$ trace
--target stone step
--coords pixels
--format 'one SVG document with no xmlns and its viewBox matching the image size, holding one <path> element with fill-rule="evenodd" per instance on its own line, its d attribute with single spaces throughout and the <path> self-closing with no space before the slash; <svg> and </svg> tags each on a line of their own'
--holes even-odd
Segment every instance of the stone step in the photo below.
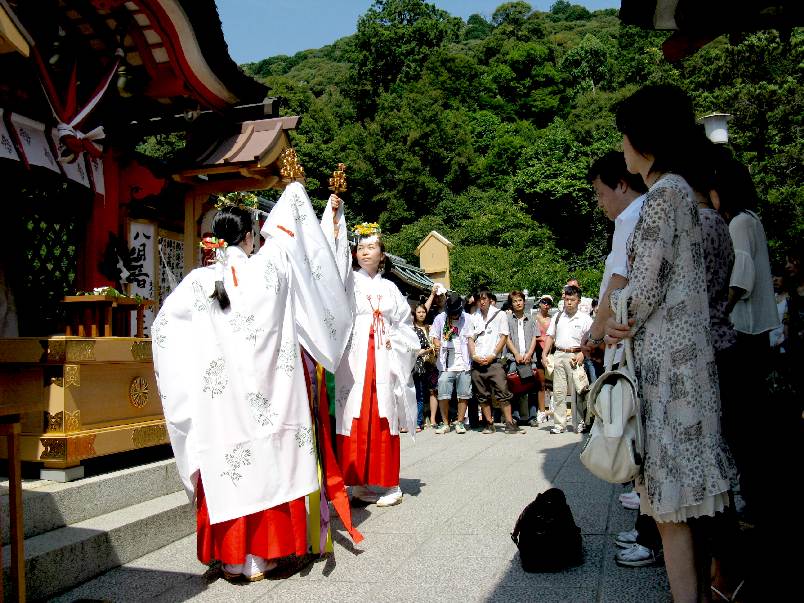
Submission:
<svg viewBox="0 0 804 603">
<path fill-rule="evenodd" d="M 189 535 L 195 530 L 195 513 L 185 493 L 182 491 L 164 495 L 128 506 L 28 538 L 25 543 L 27 600 L 42 600 L 82 583 L 110 569 L 131 561 Z M 13 600 L 9 575 L 10 546 L 3 549 L 4 584 L 6 600 Z M 87 504 L 92 505 L 94 501 L 87 500 Z M 127 491 L 135 490 L 127 487 Z"/>
<path fill-rule="evenodd" d="M 175 460 L 169 459 L 116 471 L 67 483 L 60 483 L 43 480 L 28 480 L 23 484 L 24 534 L 29 538 L 140 503 L 180 491 L 184 497 L 183 487 L 177 472 Z M 7 481 L 0 484 L 3 495 L 0 499 L 0 531 L 3 545 L 8 544 L 9 534 Z"/>
</svg>

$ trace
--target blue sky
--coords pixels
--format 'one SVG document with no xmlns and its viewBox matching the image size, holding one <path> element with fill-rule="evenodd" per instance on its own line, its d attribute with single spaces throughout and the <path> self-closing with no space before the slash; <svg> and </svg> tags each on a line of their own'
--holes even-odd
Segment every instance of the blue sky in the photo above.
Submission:
<svg viewBox="0 0 804 603">
<path fill-rule="evenodd" d="M 331 43 L 341 37 L 354 33 L 358 17 L 372 5 L 372 0 L 216 0 L 230 54 L 237 63 L 250 62 L 279 54 L 291 55 L 302 50 L 320 47 Z M 504 0 L 429 0 L 454 15 L 466 18 L 475 12 L 488 18 Z M 616 0 L 575 0 L 575 4 L 581 4 L 592 10 L 602 8 L 619 8 L 620 2 Z M 535 9 L 547 11 L 555 0 L 533 0 L 528 3 Z"/>
</svg>

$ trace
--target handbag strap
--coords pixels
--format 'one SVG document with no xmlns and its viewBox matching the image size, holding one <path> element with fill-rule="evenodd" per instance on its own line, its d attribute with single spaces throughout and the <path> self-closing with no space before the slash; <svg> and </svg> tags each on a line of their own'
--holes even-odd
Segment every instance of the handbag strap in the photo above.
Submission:
<svg viewBox="0 0 804 603">
<path fill-rule="evenodd" d="M 644 437 L 642 428 L 641 411 L 641 402 L 639 388 L 639 384 L 636 379 L 635 374 L 635 364 L 633 354 L 632 339 L 630 336 L 623 339 L 624 354 L 620 369 L 630 375 L 635 389 L 634 394 L 635 412 L 637 419 L 635 422 L 635 451 L 639 457 L 638 463 L 642 465 L 642 458 L 644 454 Z M 627 287 L 622 290 L 618 301 L 617 314 L 617 320 L 622 324 L 627 324 L 628 320 L 628 299 L 631 293 L 630 287 Z"/>
<path fill-rule="evenodd" d="M 501 310 L 494 308 L 492 308 L 488 311 L 491 312 L 491 310 L 496 310 L 486 321 L 484 325 L 483 332 L 477 336 L 481 336 L 485 331 L 488 327 L 488 326 L 495 318 L 500 311 Z"/>
<path fill-rule="evenodd" d="M 615 311 L 615 319 L 622 324 L 627 324 L 628 320 L 628 312 L 627 305 L 630 294 L 630 288 L 624 287 L 621 291 Z M 624 352 L 622 360 L 619 369 L 627 369 L 633 372 L 634 363 L 632 346 L 630 336 L 622 340 Z M 604 353 L 604 364 L 606 372 L 612 370 L 617 347 L 615 344 L 614 346 L 607 346 Z"/>
<path fill-rule="evenodd" d="M 548 354 L 553 353 L 556 348 L 556 343 L 558 332 L 558 326 L 561 316 L 564 311 L 560 310 L 556 315 L 555 326 L 554 330 L 556 335 L 553 338 L 553 344 Z M 548 328 L 549 330 L 549 325 Z"/>
<path fill-rule="evenodd" d="M 621 292 L 618 302 L 617 313 L 617 320 L 622 324 L 628 324 L 628 301 L 631 291 L 630 287 L 625 287 Z M 623 339 L 623 360 L 621 368 L 626 369 L 633 375 L 635 366 L 633 355 L 632 340 L 630 336 Z"/>
</svg>

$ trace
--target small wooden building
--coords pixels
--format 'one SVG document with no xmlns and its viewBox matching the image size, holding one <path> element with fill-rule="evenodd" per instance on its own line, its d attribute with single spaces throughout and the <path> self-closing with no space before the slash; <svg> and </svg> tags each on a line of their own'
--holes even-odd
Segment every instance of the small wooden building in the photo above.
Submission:
<svg viewBox="0 0 804 603">
<path fill-rule="evenodd" d="M 419 258 L 421 268 L 427 276 L 435 282 L 440 283 L 450 290 L 450 262 L 449 253 L 453 247 L 452 243 L 436 231 L 431 231 L 420 243 L 417 248 L 415 253 Z"/>
</svg>

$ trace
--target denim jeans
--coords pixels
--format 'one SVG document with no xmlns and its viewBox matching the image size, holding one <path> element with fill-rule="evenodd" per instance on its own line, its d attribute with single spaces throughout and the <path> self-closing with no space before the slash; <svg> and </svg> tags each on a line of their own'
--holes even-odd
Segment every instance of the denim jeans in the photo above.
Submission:
<svg viewBox="0 0 804 603">
<path fill-rule="evenodd" d="M 413 377 L 415 388 L 417 404 L 417 426 L 422 427 L 424 423 L 423 411 L 425 399 L 429 393 L 430 381 L 429 375 L 427 374 L 419 376 L 414 374 Z"/>
</svg>

